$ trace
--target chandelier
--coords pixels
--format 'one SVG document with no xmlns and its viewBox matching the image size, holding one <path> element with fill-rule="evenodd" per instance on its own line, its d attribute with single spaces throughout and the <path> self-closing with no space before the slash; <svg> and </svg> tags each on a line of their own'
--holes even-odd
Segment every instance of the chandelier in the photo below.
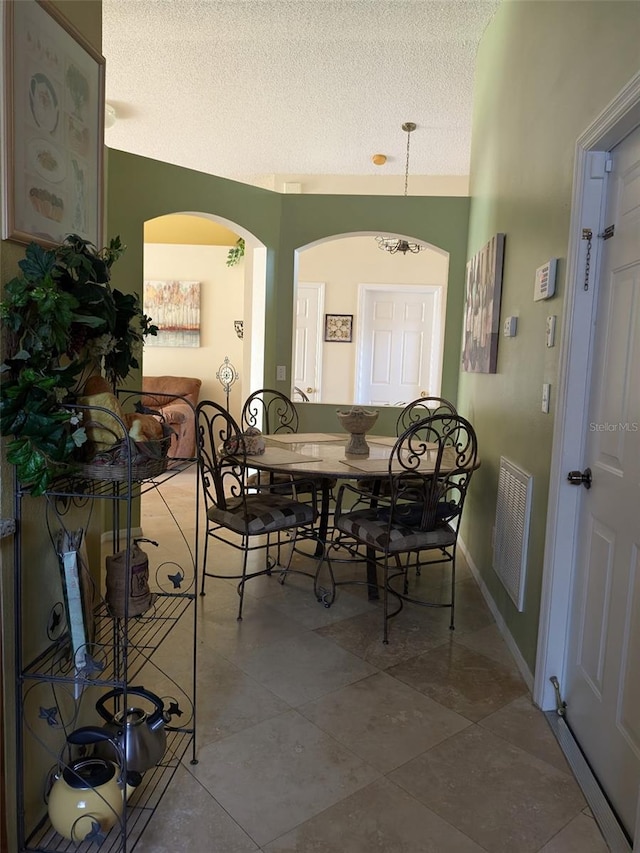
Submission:
<svg viewBox="0 0 640 853">
<path fill-rule="evenodd" d="M 379 236 L 375 238 L 379 248 L 392 254 L 401 253 L 405 255 L 409 252 L 416 254 L 426 249 L 426 246 L 419 243 L 400 238 Z M 416 124 L 412 122 L 406 122 L 402 124 L 402 130 L 407 133 L 406 160 L 405 169 L 404 196 L 407 197 L 408 185 L 409 161 L 410 149 L 410 135 L 416 128 Z"/>
</svg>

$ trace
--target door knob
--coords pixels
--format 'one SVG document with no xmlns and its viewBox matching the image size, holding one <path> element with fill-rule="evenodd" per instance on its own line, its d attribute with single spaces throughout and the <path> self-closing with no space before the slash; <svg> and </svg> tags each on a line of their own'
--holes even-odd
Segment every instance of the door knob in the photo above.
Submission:
<svg viewBox="0 0 640 853">
<path fill-rule="evenodd" d="M 584 485 L 585 489 L 590 489 L 592 484 L 592 472 L 590 468 L 586 468 L 584 472 L 578 471 L 570 471 L 567 476 L 568 482 L 573 485 Z"/>
<path fill-rule="evenodd" d="M 311 387 L 307 387 L 306 392 L 309 393 L 313 393 L 315 389 Z"/>
<path fill-rule="evenodd" d="M 423 390 L 423 391 L 420 392 L 420 396 L 421 398 L 425 398 L 428 396 L 428 392 Z"/>
</svg>

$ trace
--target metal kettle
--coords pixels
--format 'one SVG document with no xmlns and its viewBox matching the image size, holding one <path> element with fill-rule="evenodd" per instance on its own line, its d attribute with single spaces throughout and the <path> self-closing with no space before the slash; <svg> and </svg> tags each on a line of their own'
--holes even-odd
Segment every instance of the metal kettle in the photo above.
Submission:
<svg viewBox="0 0 640 853">
<path fill-rule="evenodd" d="M 111 713 L 106 707 L 107 701 L 124 696 L 124 688 L 113 689 L 101 697 L 96 704 L 96 710 L 106 722 L 103 728 L 123 753 L 125 757 L 127 770 L 143 773 L 161 761 L 166 748 L 166 738 L 165 725 L 170 719 L 170 715 L 165 712 L 162 700 L 156 695 L 142 687 L 128 687 L 126 691 L 128 703 L 133 696 L 144 698 L 153 706 L 153 711 L 149 713 L 139 707 L 129 706 L 115 713 Z M 100 755 L 113 759 L 113 745 L 106 741 L 100 746 Z"/>
<path fill-rule="evenodd" d="M 74 730 L 67 738 L 68 746 L 82 746 L 109 743 L 117 758 L 115 762 L 91 755 L 65 762 L 60 758 L 48 798 L 47 809 L 53 828 L 66 839 L 79 843 L 86 839 L 93 839 L 96 833 L 109 831 L 120 819 L 123 813 L 125 800 L 142 780 L 140 774 L 128 772 L 126 784 L 124 779 L 122 758 L 119 747 L 111 740 L 111 736 L 103 729 L 87 726 Z"/>
</svg>

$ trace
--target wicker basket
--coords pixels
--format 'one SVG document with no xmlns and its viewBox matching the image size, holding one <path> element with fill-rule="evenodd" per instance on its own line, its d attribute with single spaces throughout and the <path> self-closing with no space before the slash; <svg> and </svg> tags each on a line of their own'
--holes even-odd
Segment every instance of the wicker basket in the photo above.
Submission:
<svg viewBox="0 0 640 853">
<path fill-rule="evenodd" d="M 79 464 L 79 473 L 91 479 L 115 481 L 128 481 L 130 471 L 132 480 L 142 480 L 155 477 L 164 472 L 168 465 L 168 452 L 170 445 L 172 431 L 166 426 L 166 436 L 160 440 L 144 442 L 136 442 L 128 437 L 105 449 L 97 452 L 89 459 Z"/>
</svg>

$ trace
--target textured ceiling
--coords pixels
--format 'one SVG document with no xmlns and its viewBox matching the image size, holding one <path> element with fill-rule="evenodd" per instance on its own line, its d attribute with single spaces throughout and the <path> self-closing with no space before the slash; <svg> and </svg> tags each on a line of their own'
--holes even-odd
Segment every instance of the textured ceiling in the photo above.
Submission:
<svg viewBox="0 0 640 853">
<path fill-rule="evenodd" d="M 406 120 L 418 124 L 411 138 L 411 175 L 463 175 L 468 174 L 473 73 L 478 43 L 500 0 L 476 0 L 472 2 L 417 0 L 103 0 L 103 52 L 106 58 L 106 96 L 119 115 L 115 125 L 106 131 L 106 144 L 112 147 L 221 176 L 242 179 L 249 175 L 344 175 L 403 174 L 405 165 L 406 136 L 401 127 Z M 386 153 L 389 162 L 380 169 L 370 162 L 375 152 Z"/>
</svg>

